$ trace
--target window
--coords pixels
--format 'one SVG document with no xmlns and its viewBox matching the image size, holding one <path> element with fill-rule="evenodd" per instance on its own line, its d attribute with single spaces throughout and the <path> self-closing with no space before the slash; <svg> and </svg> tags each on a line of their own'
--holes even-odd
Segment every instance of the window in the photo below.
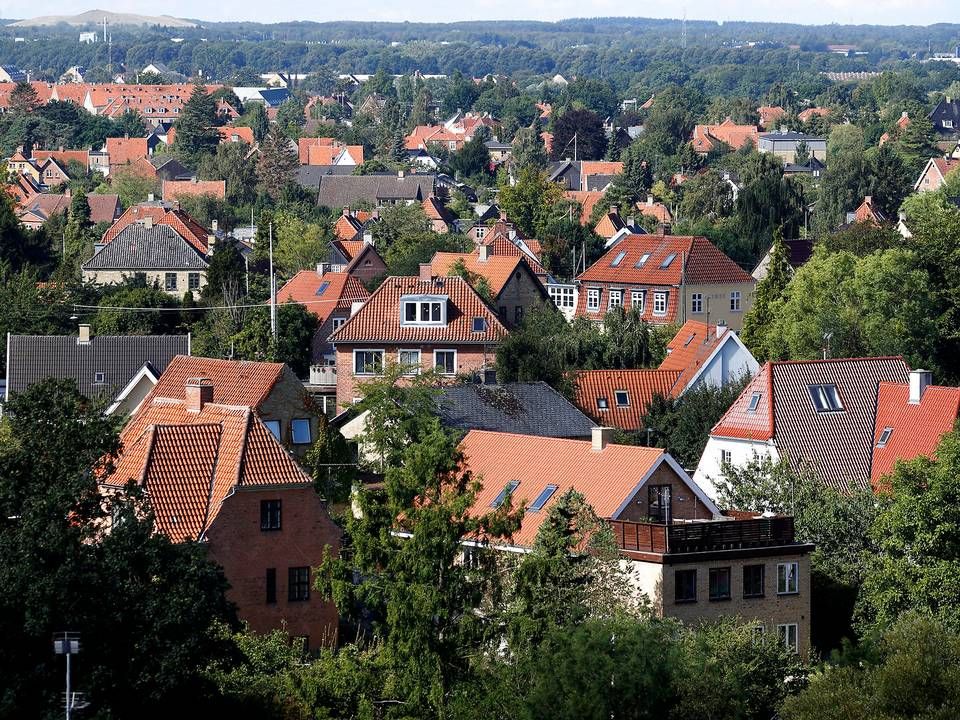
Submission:
<svg viewBox="0 0 960 720">
<path fill-rule="evenodd" d="M 601 410 L 605 410 L 609 409 L 608 398 L 606 397 L 597 397 L 597 407 Z"/>
<path fill-rule="evenodd" d="M 712 601 L 729 600 L 731 597 L 731 567 L 725 567 L 723 568 L 713 568 L 709 569 L 709 599 Z"/>
<path fill-rule="evenodd" d="M 519 481 L 515 480 L 510 480 L 496 497 L 491 504 L 491 508 L 499 508 L 503 503 L 508 495 L 511 495 L 519 485 Z"/>
<path fill-rule="evenodd" d="M 310 590 L 310 567 L 291 567 L 288 571 L 288 601 L 292 602 L 309 600 Z"/>
<path fill-rule="evenodd" d="M 765 593 L 764 587 L 765 575 L 765 566 L 761 564 L 759 565 L 745 565 L 743 568 L 743 598 L 754 598 L 763 597 Z"/>
<path fill-rule="evenodd" d="M 483 239 L 486 233 L 486 227 L 482 226 L 477 226 L 475 235 L 478 240 Z"/>
<path fill-rule="evenodd" d="M 666 256 L 661 263 L 659 268 L 663 269 L 668 268 L 676 257 L 676 253 L 672 253 Z"/>
<path fill-rule="evenodd" d="M 669 485 L 651 485 L 648 489 L 648 514 L 652 522 L 668 524 L 672 521 L 672 487 Z"/>
<path fill-rule="evenodd" d="M 691 312 L 694 313 L 698 313 L 698 314 L 703 312 L 703 295 L 700 293 L 693 293 L 691 296 Z"/>
<path fill-rule="evenodd" d="M 501 319 L 506 320 L 507 316 L 507 306 L 499 306 L 498 309 L 498 314 Z"/>
<path fill-rule="evenodd" d="M 94 377 L 94 384 L 101 384 L 105 383 L 105 372 L 95 372 Z"/>
<path fill-rule="evenodd" d="M 697 590 L 696 585 L 697 577 L 697 573 L 696 569 L 675 570 L 675 603 L 685 603 L 696 602 L 697 598 Z"/>
<path fill-rule="evenodd" d="M 549 294 L 558 308 L 573 308 L 575 305 L 575 291 L 573 287 L 568 286 L 548 285 Z"/>
<path fill-rule="evenodd" d="M 649 259 L 650 255 L 649 253 L 643 253 L 640 258 L 635 265 L 636 268 L 642 268 L 646 263 Z"/>
<path fill-rule="evenodd" d="M 354 375 L 375 375 L 381 373 L 383 368 L 383 356 L 384 354 L 382 350 L 354 350 Z"/>
<path fill-rule="evenodd" d="M 726 465 L 732 463 L 732 451 L 728 450 L 721 449 L 720 454 L 720 461 L 721 465 Z"/>
<path fill-rule="evenodd" d="M 732 291 L 730 294 L 730 310 L 733 312 L 739 312 L 741 309 L 741 295 L 740 291 Z"/>
<path fill-rule="evenodd" d="M 415 375 L 420 373 L 421 363 L 421 351 L 418 349 L 401 349 L 398 354 L 398 363 L 403 366 L 407 367 L 405 374 L 410 375 Z"/>
<path fill-rule="evenodd" d="M 267 428 L 274 436 L 279 442 L 281 439 L 280 422 L 277 420 L 264 420 L 264 424 Z"/>
<path fill-rule="evenodd" d="M 276 568 L 266 568 L 266 604 L 275 604 L 277 601 Z"/>
<path fill-rule="evenodd" d="M 443 375 L 454 375 L 456 372 L 456 350 L 436 350 L 434 353 L 434 365 Z"/>
<path fill-rule="evenodd" d="M 759 405 L 762 393 L 758 392 L 754 392 L 751 396 L 748 408 L 748 412 L 755 413 Z"/>
<path fill-rule="evenodd" d="M 165 290 L 172 291 L 177 289 L 177 273 L 167 272 L 169 273 L 165 273 Z"/>
<path fill-rule="evenodd" d="M 338 330 L 341 327 L 345 324 L 347 318 L 341 317 L 335 317 L 332 322 L 334 331 Z"/>
<path fill-rule="evenodd" d="M 623 303 L 623 290 L 610 290 L 609 295 L 608 308 L 622 307 Z"/>
<path fill-rule="evenodd" d="M 474 317 L 472 321 L 472 329 L 474 333 L 484 333 L 487 329 L 487 323 L 485 318 L 481 317 Z"/>
<path fill-rule="evenodd" d="M 587 293 L 587 311 L 595 311 L 599 310 L 600 304 L 601 290 L 598 288 L 588 288 Z"/>
<path fill-rule="evenodd" d="M 942 122 L 943 127 L 948 129 L 952 129 L 953 127 L 953 123 L 952 119 L 943 119 Z"/>
<path fill-rule="evenodd" d="M 751 633 L 754 644 L 759 645 L 763 645 L 765 641 L 765 628 L 763 624 L 757 623 L 751 627 Z"/>
<path fill-rule="evenodd" d="M 312 442 L 310 422 L 309 419 L 301 418 L 292 419 L 291 426 L 292 440 L 293 444 L 308 444 Z"/>
<path fill-rule="evenodd" d="M 415 296 L 413 297 L 401 298 L 402 314 L 401 312 L 401 325 L 446 325 L 446 318 L 447 296 Z"/>
<path fill-rule="evenodd" d="M 877 447 L 881 448 L 885 447 L 889 440 L 893 432 L 893 428 L 889 427 L 885 427 L 882 432 L 880 437 L 877 443 Z"/>
<path fill-rule="evenodd" d="M 632 307 L 636 309 L 638 312 L 642 313 L 644 309 L 645 291 L 641 290 L 633 290 L 631 293 L 631 301 Z"/>
<path fill-rule="evenodd" d="M 656 316 L 666 316 L 668 292 L 654 292 L 654 305 L 653 314 Z"/>
<path fill-rule="evenodd" d="M 515 308 L 515 312 L 514 321 L 516 325 L 521 324 L 524 314 L 524 307 L 518 304 Z"/>
<path fill-rule="evenodd" d="M 190 272 L 188 275 L 188 289 L 192 291 L 200 289 L 200 273 L 194 272 Z"/>
<path fill-rule="evenodd" d="M 329 287 L 330 285 L 330 281 L 322 281 L 315 292 L 315 296 L 322 296 Z"/>
<path fill-rule="evenodd" d="M 798 581 L 799 565 L 796 561 L 788 563 L 782 563 L 778 564 L 778 577 L 777 594 L 798 594 Z"/>
<path fill-rule="evenodd" d="M 839 412 L 845 410 L 835 384 L 819 384 L 809 386 L 809 391 L 814 407 L 817 412 Z"/>
<path fill-rule="evenodd" d="M 618 267 L 623 260 L 627 253 L 622 249 L 613 259 L 610 264 L 611 267 Z"/>
<path fill-rule="evenodd" d="M 529 507 L 529 510 L 535 512 L 540 511 L 553 495 L 558 488 L 558 486 L 552 484 L 547 486 L 537 497 Z"/>
<path fill-rule="evenodd" d="M 781 643 L 788 649 L 794 652 L 798 652 L 798 627 L 796 623 L 790 624 L 780 624 L 777 626 L 778 630 L 778 636 Z"/>
<path fill-rule="evenodd" d="M 260 501 L 260 529 L 263 531 L 281 530 L 281 500 L 277 499 L 271 499 Z"/>
<path fill-rule="evenodd" d="M 618 407 L 629 407 L 629 396 L 628 391 L 622 390 L 616 390 L 614 394 L 615 394 L 615 402 Z"/>
</svg>

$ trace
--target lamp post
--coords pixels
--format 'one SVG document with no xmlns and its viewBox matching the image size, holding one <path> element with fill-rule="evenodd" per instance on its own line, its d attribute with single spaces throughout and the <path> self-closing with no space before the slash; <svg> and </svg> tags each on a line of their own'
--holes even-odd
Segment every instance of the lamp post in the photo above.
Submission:
<svg viewBox="0 0 960 720">
<path fill-rule="evenodd" d="M 54 635 L 53 641 L 55 654 L 66 656 L 66 690 L 65 697 L 66 719 L 70 720 L 72 710 L 74 706 L 74 699 L 71 689 L 71 656 L 79 653 L 80 649 L 79 633 L 73 632 L 62 632 Z"/>
</svg>

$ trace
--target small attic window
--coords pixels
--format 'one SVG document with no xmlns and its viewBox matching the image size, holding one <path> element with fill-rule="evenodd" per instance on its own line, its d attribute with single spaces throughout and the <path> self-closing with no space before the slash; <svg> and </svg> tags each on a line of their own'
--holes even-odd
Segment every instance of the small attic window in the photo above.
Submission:
<svg viewBox="0 0 960 720">
<path fill-rule="evenodd" d="M 844 410 L 844 407 L 835 384 L 818 384 L 809 386 L 810 395 L 815 409 L 818 413 L 835 412 L 840 412 Z"/>
<path fill-rule="evenodd" d="M 623 260 L 626 255 L 626 251 L 622 250 L 613 259 L 610 264 L 611 267 L 618 267 Z"/>
<path fill-rule="evenodd" d="M 676 257 L 676 253 L 671 253 L 661 262 L 660 267 L 662 269 L 668 268 Z"/>
<path fill-rule="evenodd" d="M 94 377 L 94 384 L 101 384 L 105 383 L 105 372 L 95 372 Z"/>
<path fill-rule="evenodd" d="M 617 407 L 629 407 L 629 396 L 628 391 L 624 390 L 615 390 L 615 400 Z"/>
<path fill-rule="evenodd" d="M 540 511 L 558 489 L 557 485 L 549 484 L 545 488 L 538 496 L 530 506 L 529 510 L 533 512 Z"/>
<path fill-rule="evenodd" d="M 877 445 L 878 448 L 882 448 L 886 446 L 891 436 L 893 431 L 893 427 L 885 427 L 882 432 L 878 440 Z"/>
<path fill-rule="evenodd" d="M 481 333 L 487 331 L 487 326 L 486 319 L 482 317 L 474 317 L 472 321 L 472 329 L 474 333 Z"/>
<path fill-rule="evenodd" d="M 605 410 L 609 409 L 608 398 L 606 397 L 597 397 L 597 407 L 601 410 Z"/>
<path fill-rule="evenodd" d="M 748 409 L 748 412 L 752 413 L 756 412 L 763 393 L 758 392 L 754 392 L 751 396 Z"/>
<path fill-rule="evenodd" d="M 684 346 L 684 347 L 688 347 L 693 341 L 695 339 L 696 335 L 695 333 L 691 333 L 687 340 L 685 341 Z"/>
</svg>

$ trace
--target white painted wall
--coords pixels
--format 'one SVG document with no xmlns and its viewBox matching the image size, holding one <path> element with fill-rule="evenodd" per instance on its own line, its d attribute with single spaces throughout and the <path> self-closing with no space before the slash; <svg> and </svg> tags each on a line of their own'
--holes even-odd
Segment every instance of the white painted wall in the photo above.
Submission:
<svg viewBox="0 0 960 720">
<path fill-rule="evenodd" d="M 780 459 L 775 446 L 771 443 L 760 441 L 737 440 L 710 436 L 693 477 L 695 482 L 700 486 L 707 495 L 716 501 L 716 493 L 715 480 L 722 478 L 721 465 L 721 451 L 729 451 L 731 455 L 730 460 L 731 464 L 738 467 L 745 465 L 756 456 L 763 457 L 769 457 L 776 461 Z"/>
<path fill-rule="evenodd" d="M 759 364 L 742 344 L 738 343 L 736 338 L 730 337 L 722 344 L 720 348 L 711 358 L 695 381 L 685 391 L 692 390 L 705 383 L 718 387 L 737 380 L 745 376 L 753 377 L 759 371 Z"/>
</svg>

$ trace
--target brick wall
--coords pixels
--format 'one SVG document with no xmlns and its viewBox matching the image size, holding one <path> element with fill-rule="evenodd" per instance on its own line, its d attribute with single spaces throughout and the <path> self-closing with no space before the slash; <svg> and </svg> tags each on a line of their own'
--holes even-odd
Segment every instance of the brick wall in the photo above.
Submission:
<svg viewBox="0 0 960 720">
<path fill-rule="evenodd" d="M 649 521 L 649 488 L 653 485 L 670 485 L 672 496 L 672 514 L 675 519 L 691 520 L 696 519 L 708 519 L 712 517 L 712 513 L 667 463 L 662 463 L 635 495 L 620 514 L 614 519 L 641 522 Z"/>
<path fill-rule="evenodd" d="M 282 377 L 276 384 L 267 398 L 257 410 L 264 421 L 276 420 L 280 422 L 281 443 L 300 458 L 309 448 L 311 444 L 292 444 L 291 420 L 301 418 L 310 420 L 310 433 L 311 443 L 316 438 L 318 418 L 323 414 L 322 408 L 316 408 L 301 382 L 289 367 L 285 367 Z"/>
<path fill-rule="evenodd" d="M 230 585 L 227 597 L 237 605 L 240 618 L 256 632 L 265 633 L 285 626 L 290 636 L 308 636 L 310 647 L 335 643 L 338 617 L 335 605 L 323 600 L 312 587 L 315 567 L 322 561 L 325 546 L 338 550 L 340 534 L 313 487 L 279 489 L 241 488 L 225 500 L 220 512 L 207 533 L 211 558 L 222 566 Z M 311 566 L 311 588 L 309 601 L 288 601 L 288 568 Z M 260 527 L 260 501 L 281 499 L 281 530 L 263 532 Z M 276 568 L 276 603 L 266 603 L 266 570 Z"/>
<path fill-rule="evenodd" d="M 509 327 L 513 327 L 536 306 L 545 303 L 553 304 L 549 299 L 540 281 L 528 270 L 521 267 L 516 270 L 493 303 L 500 319 Z M 519 316 L 517 312 L 518 307 L 522 309 Z"/>
</svg>

